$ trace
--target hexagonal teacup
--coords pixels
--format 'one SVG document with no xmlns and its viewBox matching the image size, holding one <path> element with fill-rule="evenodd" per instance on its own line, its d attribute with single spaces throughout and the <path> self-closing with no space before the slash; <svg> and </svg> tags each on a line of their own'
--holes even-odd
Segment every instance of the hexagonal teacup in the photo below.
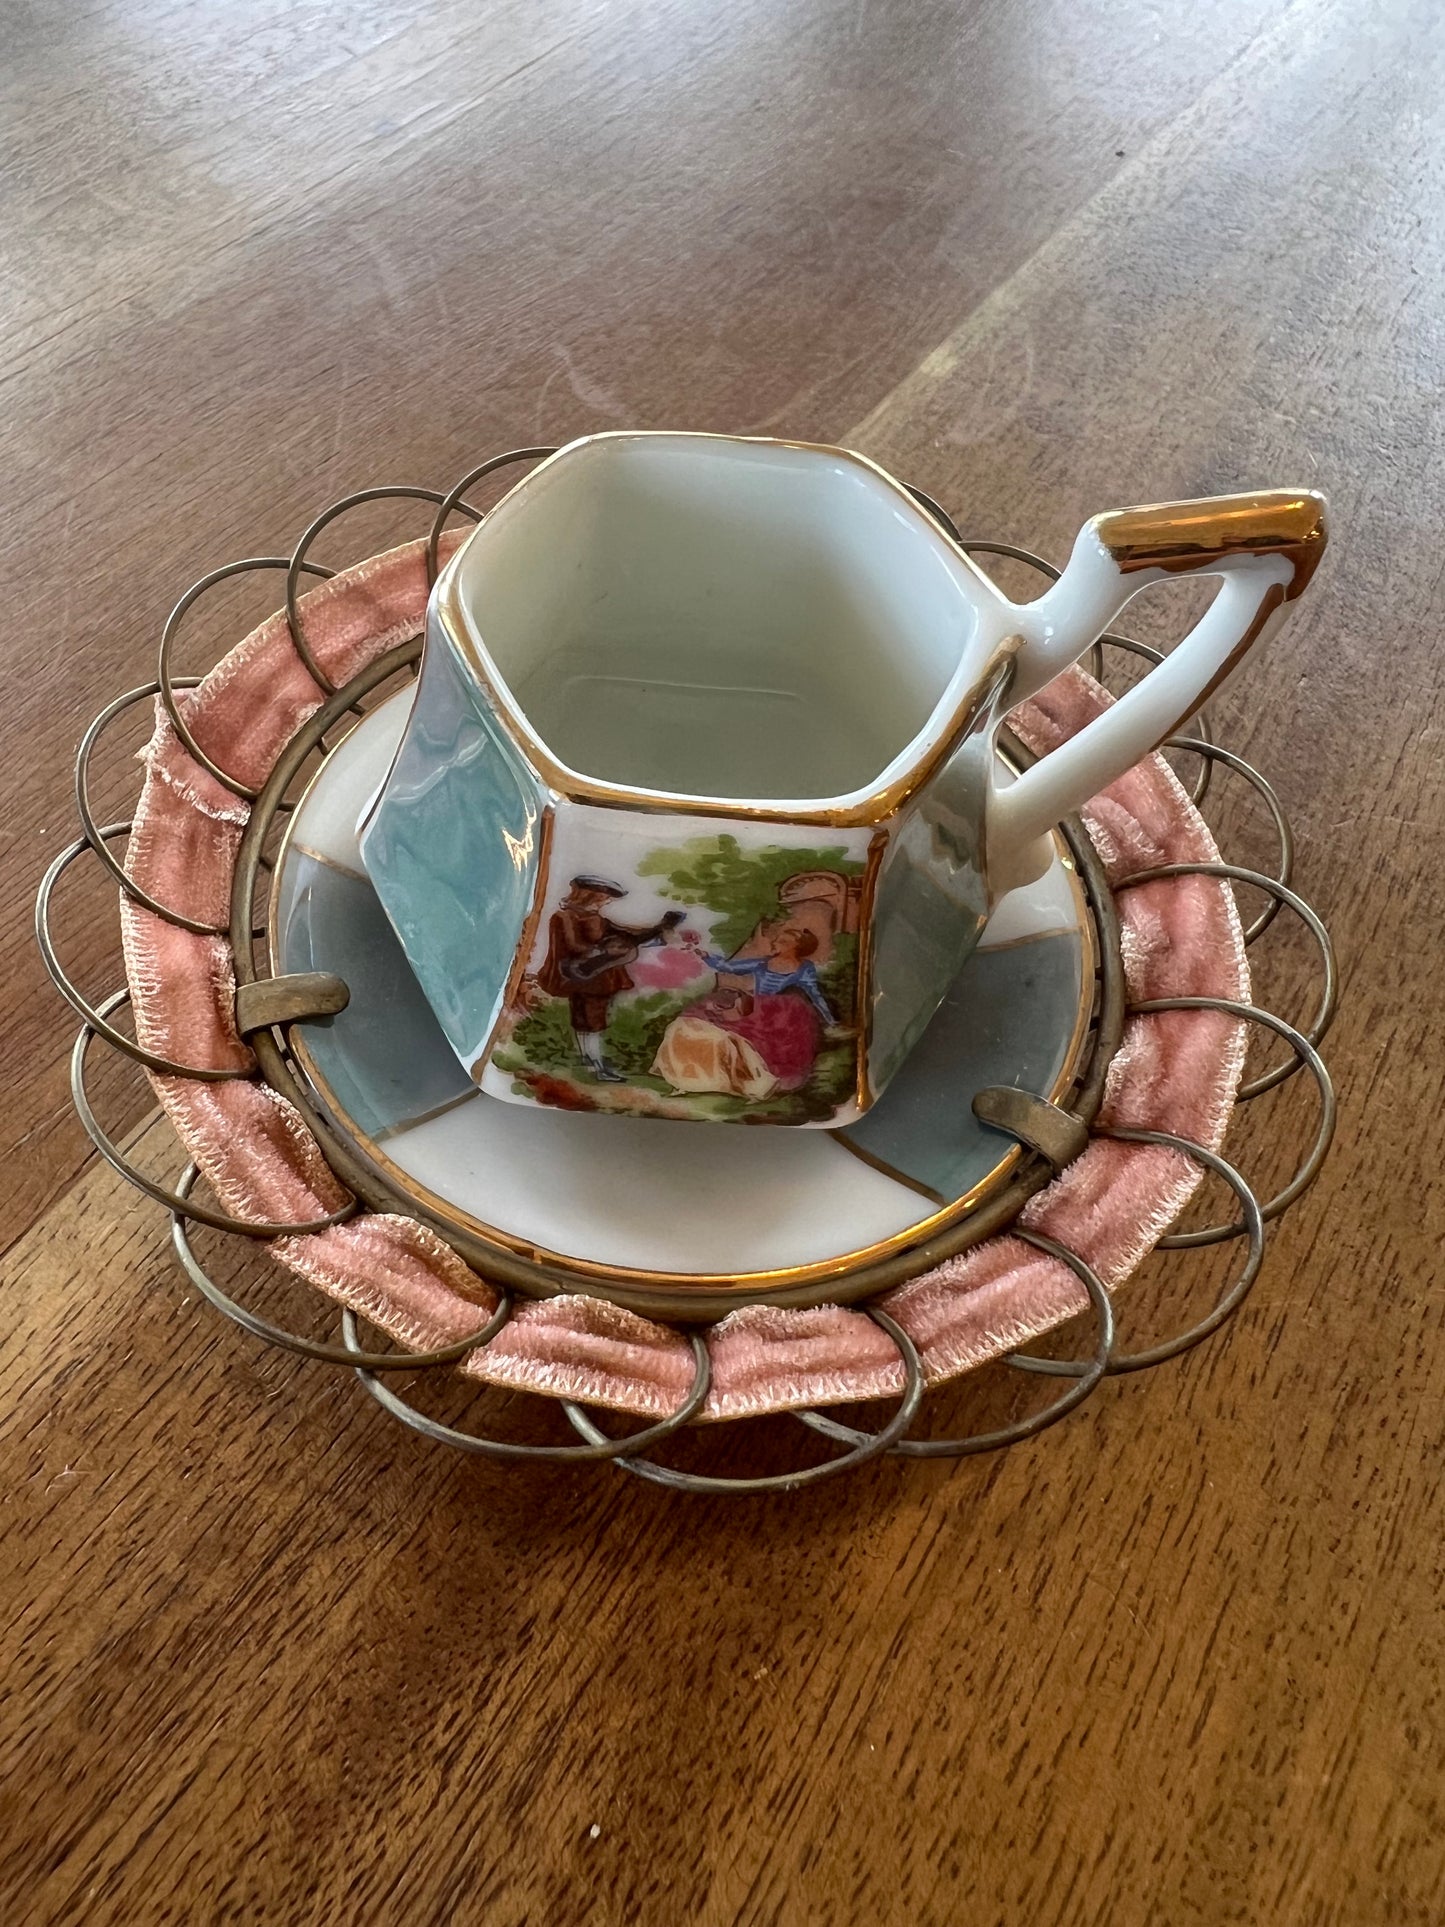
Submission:
<svg viewBox="0 0 1445 1927">
<path fill-rule="evenodd" d="M 488 515 L 438 579 L 414 709 L 387 780 L 362 821 L 362 853 L 369 875 L 452 1045 L 485 1090 L 510 1101 L 657 1116 L 839 1126 L 876 1097 L 928 1022 L 1001 893 L 1037 873 L 1049 828 L 1168 735 L 1306 584 L 1325 541 L 1322 498 L 1295 490 L 1114 512 L 1085 525 L 1063 578 L 1033 604 L 1011 605 L 902 486 L 848 451 L 761 440 L 661 432 L 586 437 L 543 462 Z M 1013 782 L 1000 779 L 994 742 L 1001 715 L 1081 654 L 1141 586 L 1184 569 L 1225 578 L 1214 603 L 1169 659 L 1096 722 Z"/>
</svg>

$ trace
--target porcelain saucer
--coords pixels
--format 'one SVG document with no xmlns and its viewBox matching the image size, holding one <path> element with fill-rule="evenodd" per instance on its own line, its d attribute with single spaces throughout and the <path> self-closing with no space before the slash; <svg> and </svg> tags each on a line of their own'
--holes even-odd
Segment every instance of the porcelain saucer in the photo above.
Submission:
<svg viewBox="0 0 1445 1927">
<path fill-rule="evenodd" d="M 350 986 L 350 1004 L 334 1019 L 292 1027 L 292 1050 L 321 1110 L 364 1159 L 435 1217 L 575 1273 L 581 1291 L 589 1279 L 751 1289 L 782 1273 L 790 1284 L 829 1275 L 918 1241 L 973 1210 L 1005 1182 L 1022 1153 L 973 1117 L 970 1099 L 981 1088 L 1008 1084 L 1058 1100 L 1075 1081 L 1094 993 L 1094 938 L 1084 895 L 1062 836 L 1046 876 L 1003 901 L 923 1038 L 885 1093 L 863 1118 L 839 1131 L 676 1122 L 518 1107 L 487 1095 L 475 1086 L 445 1040 L 362 867 L 354 826 L 385 776 L 413 699 L 408 688 L 366 716 L 324 762 L 293 814 L 275 872 L 269 935 L 273 972 L 333 971 Z"/>
</svg>

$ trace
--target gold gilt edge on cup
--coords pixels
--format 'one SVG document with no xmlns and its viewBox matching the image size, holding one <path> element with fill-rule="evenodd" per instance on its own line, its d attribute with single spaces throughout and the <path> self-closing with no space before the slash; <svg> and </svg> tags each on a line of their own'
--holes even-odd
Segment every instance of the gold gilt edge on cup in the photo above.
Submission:
<svg viewBox="0 0 1445 1927">
<path fill-rule="evenodd" d="M 1013 634 L 1001 639 L 927 751 L 908 771 L 847 803 L 825 802 L 815 806 L 709 797 L 640 789 L 590 778 L 559 762 L 522 715 L 471 625 L 458 589 L 458 563 L 465 552 L 465 544 L 444 570 L 435 590 L 436 614 L 478 678 L 493 711 L 534 772 L 559 800 L 632 811 L 841 829 L 871 828 L 893 817 L 930 782 L 997 693 L 997 677 L 1023 645 L 1023 638 Z"/>
</svg>

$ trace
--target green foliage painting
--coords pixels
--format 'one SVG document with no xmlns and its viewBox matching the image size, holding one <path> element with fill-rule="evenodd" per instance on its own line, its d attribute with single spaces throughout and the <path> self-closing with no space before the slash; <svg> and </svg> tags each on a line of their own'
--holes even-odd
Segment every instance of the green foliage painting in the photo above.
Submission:
<svg viewBox="0 0 1445 1927">
<path fill-rule="evenodd" d="M 840 926 L 852 918 L 846 880 L 861 877 L 866 865 L 843 848 L 745 847 L 725 831 L 650 851 L 635 867 L 665 898 L 712 913 L 694 923 L 637 930 L 594 903 L 583 935 L 571 930 L 562 911 L 554 912 L 547 942 L 559 946 L 568 965 L 604 965 L 602 994 L 571 994 L 562 966 L 529 976 L 492 1063 L 514 1078 L 513 1092 L 559 1108 L 684 1118 L 796 1123 L 829 1120 L 851 1100 L 857 1073 L 857 935 Z M 820 891 L 782 896 L 792 879 L 821 872 Z M 652 946 L 672 943 L 672 964 L 659 973 L 649 967 Z"/>
<path fill-rule="evenodd" d="M 844 876 L 861 875 L 865 866 L 841 848 L 798 849 L 773 846 L 743 850 L 733 835 L 724 833 L 690 839 L 681 845 L 656 849 L 637 864 L 638 874 L 663 878 L 659 893 L 682 904 L 703 904 L 721 916 L 710 940 L 721 953 L 730 954 L 744 943 L 760 920 L 778 915 L 780 885 L 793 876 L 811 870 L 829 870 Z"/>
</svg>

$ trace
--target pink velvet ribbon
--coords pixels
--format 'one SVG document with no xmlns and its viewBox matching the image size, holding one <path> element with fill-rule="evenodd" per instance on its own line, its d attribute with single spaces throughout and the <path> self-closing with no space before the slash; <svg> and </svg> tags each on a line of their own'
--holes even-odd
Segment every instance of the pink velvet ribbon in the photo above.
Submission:
<svg viewBox="0 0 1445 1927">
<path fill-rule="evenodd" d="M 694 1383 L 691 1347 L 676 1330 L 596 1299 L 571 1295 L 522 1303 L 490 1344 L 467 1355 L 461 1369 L 481 1380 L 658 1419 L 677 1409 Z M 340 1225 L 276 1240 L 271 1250 L 291 1271 L 411 1349 L 441 1348 L 482 1327 L 499 1295 L 440 1238 L 405 1215 L 361 1213 Z M 901 1393 L 905 1377 L 895 1344 L 863 1310 L 832 1306 L 801 1310 L 751 1305 L 726 1316 L 707 1335 L 713 1381 L 702 1416 L 717 1419 Z M 348 1198 L 295 1107 L 253 1077 L 210 1083 L 153 1074 L 157 1096 L 187 1151 L 228 1211 L 256 1222 L 303 1223 L 339 1210 Z M 1034 1338 L 1088 1306 L 1070 1268 L 1006 1232 L 900 1286 L 880 1301 L 918 1345 L 929 1381 L 943 1381 Z M 251 808 L 196 763 L 159 704 L 127 857 L 127 873 L 161 902 L 199 921 L 225 925 L 237 852 Z M 1125 1282 L 1200 1183 L 1199 1166 L 1175 1151 L 1099 1139 L 1029 1204 L 1021 1220 L 1085 1258 L 1112 1290 Z M 1099 1123 L 1165 1130 L 1219 1148 L 1242 1072 L 1246 1027 L 1222 1013 L 1184 1012 L 1130 1018 L 1111 1069 Z M 123 945 L 138 1038 L 150 1050 L 196 1067 L 252 1070 L 254 1061 L 234 1022 L 235 977 L 227 941 L 177 928 L 122 894 Z M 241 641 L 182 703 L 186 723 L 206 755 L 247 787 L 260 788 L 292 734 L 323 700 L 278 612 Z M 1130 1002 L 1185 994 L 1248 999 L 1248 969 L 1232 891 L 1218 880 L 1185 877 L 1119 892 L 1124 967 Z M 312 589 L 300 603 L 306 641 L 324 672 L 339 685 L 422 626 L 427 595 L 423 542 L 376 556 Z M 1090 803 L 1083 816 L 1113 884 L 1158 863 L 1216 859 L 1215 843 L 1163 758 L 1149 757 Z M 1038 752 L 1066 739 L 1108 704 L 1107 694 L 1075 667 L 1012 715 L 1013 727 Z"/>
</svg>

